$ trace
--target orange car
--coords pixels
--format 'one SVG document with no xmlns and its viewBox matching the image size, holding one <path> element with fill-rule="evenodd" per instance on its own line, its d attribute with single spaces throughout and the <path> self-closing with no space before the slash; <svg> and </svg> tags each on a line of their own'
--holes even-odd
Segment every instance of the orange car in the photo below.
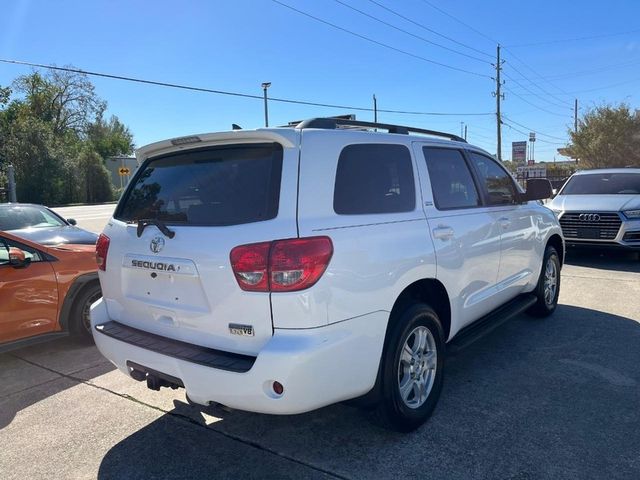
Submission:
<svg viewBox="0 0 640 480">
<path fill-rule="evenodd" d="M 6 351 L 70 334 L 76 335 L 85 340 L 90 340 L 89 308 L 101 295 L 97 272 L 94 245 L 73 245 L 69 244 L 46 247 L 0 231 L 0 352 Z"/>
</svg>

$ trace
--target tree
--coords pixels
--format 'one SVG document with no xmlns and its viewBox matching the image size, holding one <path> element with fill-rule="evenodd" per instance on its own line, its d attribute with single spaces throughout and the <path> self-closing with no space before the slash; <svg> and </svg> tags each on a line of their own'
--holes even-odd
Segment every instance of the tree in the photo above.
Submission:
<svg viewBox="0 0 640 480">
<path fill-rule="evenodd" d="M 80 181 L 81 189 L 80 193 L 82 202 L 93 203 L 109 201 L 113 199 L 113 189 L 111 184 L 110 175 L 103 163 L 99 154 L 89 148 L 85 148 L 80 154 L 76 163 Z"/>
<path fill-rule="evenodd" d="M 94 87 L 84 74 L 54 71 L 43 75 L 37 72 L 19 77 L 12 83 L 12 88 L 0 87 L 0 173 L 7 164 L 15 165 L 18 196 L 19 201 L 49 204 L 59 204 L 81 201 L 98 202 L 112 199 L 113 193 L 108 172 L 103 163 L 109 156 L 130 154 L 133 149 L 133 138 L 128 128 L 115 116 L 103 119 L 107 103 L 96 95 Z"/>
<path fill-rule="evenodd" d="M 19 77 L 14 83 L 14 90 L 25 95 L 25 106 L 29 114 L 51 124 L 54 134 L 60 135 L 70 130 L 79 135 L 84 134 L 88 125 L 94 118 L 100 117 L 106 108 L 106 103 L 97 97 L 94 87 L 85 75 L 72 72 L 58 71 L 52 71 L 45 77 L 36 72 L 32 74 Z"/>
<path fill-rule="evenodd" d="M 62 192 L 62 177 L 61 164 L 55 156 L 55 151 L 50 147 L 53 141 L 53 132 L 47 123 L 35 118 L 28 117 L 12 123 L 3 146 L 5 156 L 15 168 L 18 200 L 44 204 L 56 204 L 65 201 Z"/>
<path fill-rule="evenodd" d="M 579 168 L 605 168 L 635 166 L 640 166 L 640 114 L 639 110 L 633 111 L 626 103 L 618 106 L 604 105 L 594 108 L 587 112 L 579 122 L 578 132 L 570 131 L 571 143 L 565 151 L 572 157 L 579 159 Z"/>
<path fill-rule="evenodd" d="M 105 160 L 112 156 L 129 155 L 133 152 L 133 137 L 128 128 L 115 116 L 111 116 L 108 122 L 101 117 L 97 118 L 96 121 L 88 125 L 87 132 L 87 137 L 94 150 Z"/>
</svg>

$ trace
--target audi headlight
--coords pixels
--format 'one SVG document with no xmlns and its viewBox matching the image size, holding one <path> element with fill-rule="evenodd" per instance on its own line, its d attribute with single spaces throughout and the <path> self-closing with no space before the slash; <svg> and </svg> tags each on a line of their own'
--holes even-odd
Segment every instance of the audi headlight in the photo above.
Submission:
<svg viewBox="0 0 640 480">
<path fill-rule="evenodd" d="M 631 210 L 623 211 L 623 213 L 627 218 L 632 219 L 640 219 L 640 209 L 633 209 L 635 210 Z"/>
</svg>

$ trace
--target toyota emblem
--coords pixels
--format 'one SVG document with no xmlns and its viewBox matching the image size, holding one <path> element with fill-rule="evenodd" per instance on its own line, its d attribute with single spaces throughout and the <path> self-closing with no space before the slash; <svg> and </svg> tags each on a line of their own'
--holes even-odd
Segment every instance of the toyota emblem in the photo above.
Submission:
<svg viewBox="0 0 640 480">
<path fill-rule="evenodd" d="M 154 253 L 159 253 L 163 248 L 165 244 L 165 242 L 164 238 L 160 236 L 156 236 L 151 240 L 150 245 L 150 250 Z"/>
<path fill-rule="evenodd" d="M 599 214 L 592 213 L 590 214 L 580 214 L 578 218 L 579 218 L 580 221 L 585 221 L 596 222 L 600 221 L 600 217 L 601 218 Z"/>
</svg>

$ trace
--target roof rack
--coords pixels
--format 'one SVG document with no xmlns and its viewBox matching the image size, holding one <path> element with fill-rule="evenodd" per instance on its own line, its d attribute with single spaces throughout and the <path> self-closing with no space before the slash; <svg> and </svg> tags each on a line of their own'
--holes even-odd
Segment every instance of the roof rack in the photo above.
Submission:
<svg viewBox="0 0 640 480">
<path fill-rule="evenodd" d="M 466 140 L 456 135 L 444 132 L 405 126 L 373 122 L 369 122 L 352 119 L 329 117 L 322 117 L 305 120 L 297 124 L 295 128 L 300 129 L 310 128 L 325 129 L 337 129 L 341 127 L 358 127 L 373 128 L 387 130 L 388 133 L 401 134 L 417 133 L 426 135 L 446 138 L 455 141 L 466 143 Z"/>
</svg>

